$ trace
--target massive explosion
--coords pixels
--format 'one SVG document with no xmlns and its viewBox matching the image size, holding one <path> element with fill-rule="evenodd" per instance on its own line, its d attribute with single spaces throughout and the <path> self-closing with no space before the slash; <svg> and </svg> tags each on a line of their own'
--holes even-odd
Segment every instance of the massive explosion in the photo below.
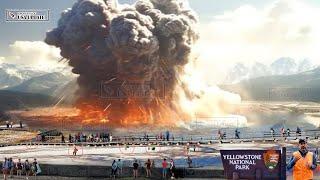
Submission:
<svg viewBox="0 0 320 180">
<path fill-rule="evenodd" d="M 69 65 L 73 67 L 73 73 L 78 74 L 79 89 L 77 93 L 79 96 L 76 105 L 81 111 L 85 119 L 104 119 L 113 124 L 124 125 L 133 124 L 174 124 L 178 121 L 191 119 L 195 112 L 191 112 L 190 107 L 184 108 L 181 103 L 198 101 L 206 91 L 195 93 L 189 87 L 188 82 L 182 78 L 185 67 L 189 62 L 192 47 L 199 37 L 196 28 L 198 21 L 196 14 L 190 8 L 187 2 L 183 0 L 139 0 L 133 5 L 119 5 L 115 0 L 78 0 L 71 9 L 67 9 L 63 12 L 56 28 L 48 32 L 45 41 L 48 45 L 53 45 L 61 49 L 61 56 L 69 61 Z"/>
</svg>

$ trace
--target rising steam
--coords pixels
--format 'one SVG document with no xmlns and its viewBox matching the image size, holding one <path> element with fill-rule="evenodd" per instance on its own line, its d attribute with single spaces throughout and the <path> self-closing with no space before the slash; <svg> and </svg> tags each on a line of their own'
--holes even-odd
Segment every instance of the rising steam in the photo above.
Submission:
<svg viewBox="0 0 320 180">
<path fill-rule="evenodd" d="M 45 41 L 46 43 L 60 48 L 62 57 L 69 61 L 69 65 L 73 67 L 73 73 L 79 74 L 78 83 L 80 88 L 78 92 L 79 98 L 76 105 L 85 112 L 92 108 L 102 110 L 111 122 L 120 124 L 164 122 L 168 123 L 172 121 L 186 119 L 190 112 L 186 112 L 180 102 L 196 102 L 199 97 L 189 88 L 188 83 L 181 79 L 185 67 L 189 62 L 192 47 L 199 37 L 196 27 L 198 22 L 196 14 L 191 10 L 187 2 L 183 0 L 139 0 L 132 6 L 126 5 L 118 6 L 117 2 L 112 0 L 78 0 L 71 9 L 67 9 L 63 12 L 56 28 L 48 32 Z M 133 98 L 129 96 L 119 99 L 101 99 L 101 83 L 121 87 L 132 84 L 138 85 L 145 89 L 147 84 L 149 88 L 148 98 Z"/>
</svg>

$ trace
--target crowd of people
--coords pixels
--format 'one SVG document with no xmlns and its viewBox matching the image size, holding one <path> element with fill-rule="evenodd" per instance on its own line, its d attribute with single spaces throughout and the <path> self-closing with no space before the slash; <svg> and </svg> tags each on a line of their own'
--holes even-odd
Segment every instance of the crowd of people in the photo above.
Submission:
<svg viewBox="0 0 320 180">
<path fill-rule="evenodd" d="M 16 175 L 17 178 L 22 178 L 23 174 L 27 180 L 30 176 L 34 176 L 34 180 L 38 174 L 42 172 L 39 164 L 35 158 L 31 163 L 27 158 L 24 162 L 18 158 L 16 162 L 11 158 L 5 158 L 2 164 L 2 171 L 4 180 L 7 180 L 8 178 L 12 178 Z M 146 173 L 146 177 L 151 179 L 152 175 L 152 169 L 155 168 L 155 164 L 154 160 L 147 159 L 144 165 L 136 159 L 132 162 L 133 178 L 139 178 L 139 169 L 144 168 Z M 165 158 L 161 161 L 162 176 L 165 180 L 168 177 L 172 179 L 176 177 L 176 168 L 175 163 L 173 159 L 168 160 Z M 122 159 L 118 159 L 112 161 L 111 168 L 111 173 L 110 177 L 114 179 L 122 176 L 123 172 L 124 163 Z M 192 160 L 189 155 L 186 160 L 189 169 L 192 167 Z"/>
<path fill-rule="evenodd" d="M 145 170 L 146 176 L 144 177 L 151 178 L 152 176 L 152 169 L 156 168 L 155 167 L 155 163 L 154 160 L 148 159 L 146 161 L 143 166 L 141 162 L 136 159 L 135 159 L 132 164 L 133 178 L 138 178 L 139 176 L 139 168 L 144 168 Z M 168 160 L 165 158 L 161 161 L 162 177 L 164 179 L 168 178 L 174 179 L 176 176 L 176 168 L 175 163 L 173 159 Z M 117 160 L 113 160 L 112 164 L 111 165 L 111 174 L 110 176 L 113 180 L 117 177 L 121 177 L 122 175 L 124 165 L 123 164 L 123 160 L 119 159 Z M 186 160 L 187 164 L 188 164 L 188 168 L 192 168 L 192 160 L 190 156 L 188 156 Z"/>
<path fill-rule="evenodd" d="M 61 142 L 63 143 L 67 142 L 72 143 L 91 142 L 97 142 L 95 143 L 104 142 L 111 142 L 114 140 L 115 140 L 111 133 L 100 133 L 92 134 L 94 133 L 88 134 L 87 134 L 83 132 L 80 132 L 76 134 L 69 134 L 67 140 L 64 134 L 61 135 Z M 137 138 L 133 137 L 128 138 L 124 137 L 121 138 L 123 139 L 115 139 L 118 140 L 123 140 L 128 141 L 126 140 L 131 140 L 133 141 L 139 139 L 137 140 L 143 141 L 141 140 L 148 141 L 152 138 L 153 138 L 158 141 L 170 141 L 170 140 L 174 141 L 174 136 L 168 131 L 164 132 L 166 133 L 162 133 L 162 132 L 157 135 L 153 136 L 151 136 L 146 133 L 145 132 L 143 136 Z M 44 137 L 40 137 L 40 134 L 38 139 L 40 141 L 42 141 L 46 138 Z"/>
<path fill-rule="evenodd" d="M 29 162 L 29 161 L 27 158 L 23 163 L 19 158 L 16 163 L 12 158 L 5 158 L 3 162 L 2 163 L 2 171 L 4 180 L 6 180 L 9 178 L 11 178 L 16 174 L 17 177 L 22 177 L 22 174 L 24 174 L 27 180 L 28 178 L 29 180 L 29 176 L 33 176 L 36 177 L 41 171 L 39 164 L 37 161 L 37 159 L 34 159 L 33 162 Z"/>
<path fill-rule="evenodd" d="M 285 129 L 283 126 L 282 128 L 281 128 L 279 133 L 281 137 L 291 137 L 291 132 L 290 128 Z M 298 126 L 296 130 L 296 138 L 301 136 L 302 135 L 302 131 L 300 127 Z M 272 137 L 275 137 L 276 134 L 274 128 L 270 128 L 270 133 Z"/>
<path fill-rule="evenodd" d="M 92 134 L 94 133 L 88 134 L 81 132 L 80 132 L 78 133 L 73 135 L 69 134 L 68 137 L 68 142 L 71 143 L 88 142 L 112 142 L 113 138 L 112 134 L 110 133 L 100 133 Z M 61 142 L 64 143 L 66 142 L 65 136 L 62 133 L 61 138 Z"/>
<path fill-rule="evenodd" d="M 280 132 L 278 133 L 277 134 L 272 126 L 270 129 L 270 134 L 273 138 L 277 136 L 279 133 L 279 136 L 284 137 L 291 137 L 291 132 L 290 128 L 285 129 L 284 127 L 280 128 Z M 222 131 L 221 129 L 218 129 L 217 135 L 218 133 L 218 138 L 220 141 L 224 139 L 226 139 L 227 136 L 226 131 Z M 240 132 L 238 128 L 236 128 L 234 132 L 235 136 L 233 137 L 236 139 L 240 139 Z M 296 132 L 296 138 L 300 137 L 302 135 L 302 131 L 300 127 L 297 127 Z"/>
</svg>

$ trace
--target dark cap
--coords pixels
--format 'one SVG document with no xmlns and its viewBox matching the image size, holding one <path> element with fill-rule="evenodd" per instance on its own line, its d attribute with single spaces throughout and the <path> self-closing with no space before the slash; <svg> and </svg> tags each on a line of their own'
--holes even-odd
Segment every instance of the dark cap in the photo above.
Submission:
<svg viewBox="0 0 320 180">
<path fill-rule="evenodd" d="M 299 144 L 305 144 L 307 142 L 303 139 L 299 139 Z"/>
</svg>

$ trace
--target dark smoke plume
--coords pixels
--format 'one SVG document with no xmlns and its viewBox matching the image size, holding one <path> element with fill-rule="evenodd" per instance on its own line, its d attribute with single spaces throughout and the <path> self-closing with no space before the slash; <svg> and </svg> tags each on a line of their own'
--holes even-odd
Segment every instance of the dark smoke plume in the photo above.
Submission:
<svg viewBox="0 0 320 180">
<path fill-rule="evenodd" d="M 61 49 L 61 56 L 69 61 L 69 65 L 73 67 L 73 73 L 79 74 L 78 82 L 80 89 L 78 93 L 80 97 L 77 103 L 78 107 L 87 105 L 99 107 L 103 109 L 111 104 L 110 109 L 108 106 L 109 117 L 115 121 L 121 119 L 125 116 L 130 116 L 131 108 L 139 109 L 150 116 L 158 116 L 158 112 L 162 112 L 161 104 L 173 109 L 174 93 L 174 89 L 177 85 L 178 81 L 178 76 L 183 66 L 188 63 L 192 45 L 198 38 L 198 34 L 195 27 L 198 21 L 195 13 L 189 8 L 188 3 L 183 0 L 138 0 L 134 5 L 118 6 L 116 1 L 110 0 L 78 0 L 71 9 L 68 9 L 63 12 L 56 28 L 48 32 L 45 41 L 48 45 L 53 45 Z M 101 82 L 122 86 L 126 84 L 141 84 L 150 83 L 151 91 L 150 98 L 137 100 L 132 103 L 130 97 L 123 99 L 99 99 L 100 89 Z M 157 92 L 161 90 L 164 91 L 165 97 L 160 99 Z"/>
</svg>

